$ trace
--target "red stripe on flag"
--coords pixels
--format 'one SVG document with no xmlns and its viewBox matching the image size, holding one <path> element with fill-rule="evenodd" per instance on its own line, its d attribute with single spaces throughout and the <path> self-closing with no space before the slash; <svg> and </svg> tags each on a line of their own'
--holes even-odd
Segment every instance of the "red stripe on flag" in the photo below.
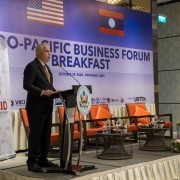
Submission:
<svg viewBox="0 0 180 180">
<path fill-rule="evenodd" d="M 47 17 L 44 19 L 49 20 L 60 22 L 63 22 L 64 24 L 64 20 L 56 19 L 55 19 L 52 17 L 53 18 L 49 17 L 47 19 Z M 45 17 L 43 17 L 36 15 L 31 15 L 31 17 L 40 18 L 42 18 L 42 20 L 43 22 L 43 18 Z M 60 18 L 61 18 L 61 17 L 60 16 Z M 57 24 L 58 24 L 58 23 L 57 22 Z"/>
<path fill-rule="evenodd" d="M 30 19 L 28 20 L 32 22 L 36 22 L 40 23 L 53 25 L 60 26 L 64 26 L 64 24 L 59 24 L 51 22 L 49 22 L 41 20 L 37 20 L 33 19 L 34 20 Z"/>
<path fill-rule="evenodd" d="M 115 18 L 120 19 L 124 19 L 124 15 L 120 13 L 115 12 L 102 9 L 99 9 L 99 15 L 104 16 Z"/>
<path fill-rule="evenodd" d="M 42 15 L 44 15 L 57 17 L 64 18 L 64 15 L 59 13 L 58 15 L 56 14 L 51 14 L 43 12 L 40 13 L 35 10 L 29 10 L 27 11 L 30 16 L 29 12 L 30 13 L 33 13 L 39 15 L 37 14 Z M 53 12 L 52 10 L 51 12 Z M 31 16 L 33 16 L 32 14 Z M 49 12 L 50 12 L 50 11 L 49 10 Z"/>
<path fill-rule="evenodd" d="M 100 27 L 100 32 L 102 33 L 111 34 L 119 36 L 124 36 L 124 31 L 120 30 L 112 29 L 108 28 Z"/>
<path fill-rule="evenodd" d="M 62 2 L 63 4 L 63 0 L 57 0 L 52 2 L 52 1 L 47 0 L 43 0 L 43 2 L 46 2 L 51 3 L 56 5 L 60 5 L 61 4 L 57 2 Z"/>
</svg>

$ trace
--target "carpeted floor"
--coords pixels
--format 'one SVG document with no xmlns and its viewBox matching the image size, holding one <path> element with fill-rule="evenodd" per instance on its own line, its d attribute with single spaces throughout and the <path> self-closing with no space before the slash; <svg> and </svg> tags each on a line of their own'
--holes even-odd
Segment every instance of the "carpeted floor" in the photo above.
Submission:
<svg viewBox="0 0 180 180">
<path fill-rule="evenodd" d="M 91 146 L 92 147 L 88 147 L 88 151 L 82 153 L 81 159 L 81 163 L 79 164 L 95 165 L 96 169 L 82 172 L 79 176 L 83 176 L 85 175 L 108 170 L 120 167 L 122 167 L 139 163 L 146 162 L 166 157 L 171 156 L 177 155 L 177 153 L 174 153 L 170 151 L 158 152 L 141 151 L 139 148 L 138 144 L 133 144 L 133 157 L 129 159 L 121 160 L 109 160 L 97 159 L 96 156 L 96 151 L 95 147 Z M 28 171 L 26 165 L 26 158 L 27 160 L 26 153 L 22 152 L 21 153 L 17 153 L 16 158 L 10 159 L 3 161 L 0 162 L 0 170 L 2 170 L 14 173 L 23 176 L 42 179 L 49 180 L 54 180 L 58 179 L 65 180 L 73 179 L 75 176 L 67 174 L 59 173 L 37 173 Z M 77 160 L 77 154 L 73 154 L 73 163 L 76 164 Z M 50 158 L 53 162 L 59 164 L 59 159 L 57 158 Z"/>
</svg>

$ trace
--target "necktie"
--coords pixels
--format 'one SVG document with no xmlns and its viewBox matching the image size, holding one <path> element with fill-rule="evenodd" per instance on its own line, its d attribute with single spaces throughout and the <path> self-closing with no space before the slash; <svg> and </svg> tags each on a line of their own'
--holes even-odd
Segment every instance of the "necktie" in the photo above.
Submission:
<svg viewBox="0 0 180 180">
<path fill-rule="evenodd" d="M 46 77 L 48 80 L 50 84 L 50 75 L 46 66 L 45 64 L 44 66 L 43 66 Z"/>
</svg>

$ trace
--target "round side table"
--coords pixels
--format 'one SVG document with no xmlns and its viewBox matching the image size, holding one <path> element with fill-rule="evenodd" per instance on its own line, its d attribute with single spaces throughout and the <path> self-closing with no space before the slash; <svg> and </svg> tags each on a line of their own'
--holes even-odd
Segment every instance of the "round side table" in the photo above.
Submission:
<svg viewBox="0 0 180 180">
<path fill-rule="evenodd" d="M 101 131 L 97 131 L 96 134 L 96 157 L 102 159 L 107 159 L 116 160 L 132 158 L 133 156 L 133 148 L 132 143 L 126 141 L 126 140 L 131 138 L 132 134 L 133 133 L 115 133 L 111 132 L 109 133 Z"/>
</svg>

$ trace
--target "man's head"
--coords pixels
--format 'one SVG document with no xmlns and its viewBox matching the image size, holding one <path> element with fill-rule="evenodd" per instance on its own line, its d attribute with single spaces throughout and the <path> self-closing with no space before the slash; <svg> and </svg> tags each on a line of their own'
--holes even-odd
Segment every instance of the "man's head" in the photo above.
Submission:
<svg viewBox="0 0 180 180">
<path fill-rule="evenodd" d="M 49 61 L 50 57 L 50 49 L 48 44 L 47 43 L 43 43 L 38 45 L 37 44 L 36 51 L 36 57 L 44 63 L 47 63 Z"/>
</svg>

